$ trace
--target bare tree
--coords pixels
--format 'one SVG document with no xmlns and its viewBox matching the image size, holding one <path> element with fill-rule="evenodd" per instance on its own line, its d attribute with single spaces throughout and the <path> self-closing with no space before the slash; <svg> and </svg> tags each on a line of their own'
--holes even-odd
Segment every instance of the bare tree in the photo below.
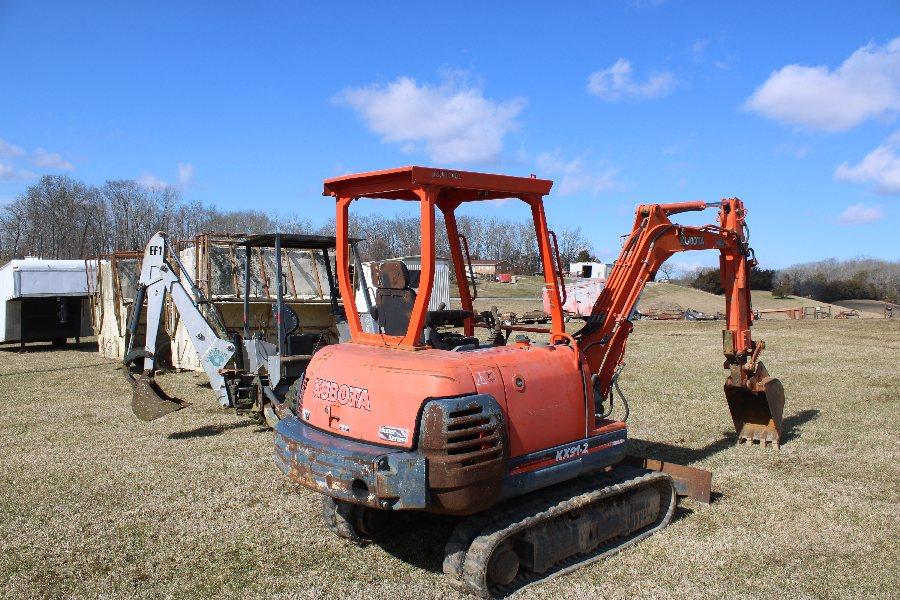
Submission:
<svg viewBox="0 0 900 600">
<path fill-rule="evenodd" d="M 54 259 L 67 258 L 78 258 L 89 252 L 95 252 L 102 247 L 104 228 L 102 204 L 99 200 L 96 189 L 66 176 L 44 176 L 12 202 L 3 208 L 0 223 L 3 229 L 1 253 L 6 259 L 15 255 L 32 254 Z"/>
<path fill-rule="evenodd" d="M 670 282 L 676 270 L 676 266 L 669 261 L 665 261 L 658 269 L 657 273 L 662 275 L 662 278 L 658 278 L 659 282 L 660 281 Z"/>
</svg>

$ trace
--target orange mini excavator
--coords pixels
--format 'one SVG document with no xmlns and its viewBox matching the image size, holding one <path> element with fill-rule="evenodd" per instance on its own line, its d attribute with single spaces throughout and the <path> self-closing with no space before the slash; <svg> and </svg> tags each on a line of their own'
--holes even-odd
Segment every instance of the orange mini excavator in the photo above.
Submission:
<svg viewBox="0 0 900 600">
<path fill-rule="evenodd" d="M 758 357 L 765 344 L 750 338 L 751 313 L 748 271 L 756 261 L 747 241 L 744 204 L 739 200 L 639 205 L 632 231 L 589 318 L 578 332 L 566 333 L 562 309 L 563 277 L 555 235 L 548 229 L 543 203 L 552 181 L 413 166 L 325 180 L 324 194 L 336 198 L 337 273 L 343 298 L 354 298 L 348 228 L 349 208 L 359 197 L 419 202 L 421 220 L 421 267 L 417 283 L 403 261 L 383 261 L 377 274 L 373 330 L 365 331 L 354 302 L 345 302 L 352 341 L 323 348 L 311 359 L 297 398 L 286 399 L 295 416 L 284 418 L 276 428 L 276 464 L 293 480 L 324 495 L 325 522 L 337 534 L 358 542 L 385 534 L 397 511 L 422 511 L 465 516 L 447 542 L 444 570 L 458 588 L 485 597 L 508 593 L 616 552 L 667 525 L 676 503 L 675 483 L 668 474 L 626 465 L 626 424 L 609 410 L 632 324 L 629 320 L 642 289 L 667 258 L 680 251 L 714 249 L 720 252 L 727 321 L 724 332 L 725 394 L 740 442 L 779 446 L 784 394 L 779 380 L 769 377 Z M 519 198 L 531 208 L 550 305 L 550 328 L 501 326 L 494 313 L 473 312 L 472 275 L 466 240 L 458 231 L 454 211 L 464 202 Z M 428 310 L 435 272 L 436 210 L 444 217 L 462 309 Z M 669 219 L 674 213 L 718 208 L 718 224 L 698 227 L 676 225 Z M 475 335 L 476 327 L 487 329 L 487 342 Z M 539 333 L 546 342 L 531 341 L 526 335 Z"/>
</svg>

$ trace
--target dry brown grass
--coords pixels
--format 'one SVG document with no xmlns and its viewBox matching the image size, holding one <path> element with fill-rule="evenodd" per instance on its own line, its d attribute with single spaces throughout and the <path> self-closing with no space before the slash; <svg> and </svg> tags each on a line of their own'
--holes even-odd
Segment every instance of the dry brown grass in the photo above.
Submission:
<svg viewBox="0 0 900 600">
<path fill-rule="evenodd" d="M 883 316 L 886 307 L 892 307 L 894 312 L 895 317 L 900 315 L 896 304 L 877 300 L 860 299 L 862 300 L 847 300 L 836 302 L 836 304 L 845 309 L 857 310 L 861 313 L 867 313 L 879 316 Z"/>
<path fill-rule="evenodd" d="M 166 376 L 165 385 L 197 405 L 150 424 L 140 423 L 129 413 L 129 389 L 113 365 L 89 351 L 37 351 L 22 355 L 4 348 L 0 352 L 0 580 L 5 597 L 115 596 L 132 597 L 260 596 L 386 598 L 457 597 L 439 575 L 442 547 L 454 520 L 422 516 L 388 544 L 356 548 L 330 536 L 318 520 L 318 497 L 289 484 L 272 464 L 271 434 L 213 407 L 213 396 L 199 375 Z M 736 447 L 722 389 L 719 323 L 638 323 L 629 349 L 623 387 L 632 402 L 631 433 L 635 446 L 654 455 L 713 469 L 714 504 L 707 506 L 683 500 L 674 522 L 661 533 L 612 558 L 525 592 L 527 598 L 560 597 L 896 597 L 900 567 L 900 406 L 900 331 L 895 321 L 760 322 L 754 333 L 768 342 L 765 364 L 784 381 L 787 394 L 787 441 L 780 451 Z"/>
<path fill-rule="evenodd" d="M 654 283 L 646 287 L 638 305 L 639 310 L 645 310 L 654 302 L 676 303 L 684 309 L 689 308 L 707 313 L 724 312 L 725 306 L 724 297 L 688 287 L 669 283 Z M 784 298 L 774 298 L 770 291 L 754 290 L 751 293 L 753 307 L 760 310 L 807 307 L 821 307 L 826 310 L 831 306 L 832 314 L 836 314 L 845 309 L 842 307 L 798 296 L 791 296 Z M 867 312 L 861 316 L 870 317 L 882 317 L 881 312 L 871 313 Z"/>
<path fill-rule="evenodd" d="M 692 309 L 711 314 L 725 311 L 724 297 L 689 287 L 668 283 L 653 283 L 646 287 L 638 302 L 638 309 L 645 312 L 655 305 L 677 305 L 684 309 Z M 752 304 L 755 309 L 774 309 L 806 307 L 820 307 L 826 311 L 830 306 L 833 316 L 849 307 L 858 310 L 863 318 L 883 318 L 883 304 L 876 301 L 854 301 L 840 302 L 842 306 L 820 302 L 807 298 L 796 296 L 775 299 L 769 291 L 755 290 L 751 292 Z M 530 281 L 528 285 L 520 287 L 496 283 L 491 284 L 506 294 L 493 296 L 493 289 L 487 290 L 479 288 L 481 297 L 490 299 L 475 300 L 476 310 L 489 310 L 491 305 L 497 305 L 501 312 L 513 311 L 520 314 L 529 310 L 542 309 L 540 286 L 535 287 L 534 282 Z M 779 315 L 763 315 L 765 319 L 787 318 Z M 457 304 L 459 300 L 453 299 L 452 304 Z"/>
<path fill-rule="evenodd" d="M 484 298 L 536 298 L 540 302 L 541 294 L 545 284 L 543 277 L 539 277 L 528 275 L 524 276 L 517 276 L 517 283 L 513 284 L 509 283 L 503 283 L 481 279 L 476 280 L 477 295 Z M 451 283 L 450 289 L 452 297 L 458 296 L 458 288 L 455 283 Z"/>
</svg>

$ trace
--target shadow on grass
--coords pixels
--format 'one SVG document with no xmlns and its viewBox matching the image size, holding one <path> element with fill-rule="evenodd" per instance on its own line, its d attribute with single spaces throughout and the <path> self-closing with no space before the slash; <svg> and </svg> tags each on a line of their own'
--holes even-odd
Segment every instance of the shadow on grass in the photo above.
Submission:
<svg viewBox="0 0 900 600">
<path fill-rule="evenodd" d="M 693 514 L 694 510 L 690 508 L 684 506 L 680 504 L 677 504 L 672 516 L 671 523 L 677 522 L 687 518 Z"/>
<path fill-rule="evenodd" d="M 95 342 L 82 342 L 79 344 L 70 344 L 67 349 L 78 352 L 99 353 L 99 348 L 98 343 L 94 341 Z"/>
<path fill-rule="evenodd" d="M 689 448 L 661 442 L 656 442 L 633 438 L 628 439 L 629 449 L 629 454 L 651 458 L 662 461 L 686 465 L 706 459 L 735 445 L 738 436 L 733 432 L 723 432 L 724 437 L 701 448 Z"/>
<path fill-rule="evenodd" d="M 82 342 L 78 344 L 71 342 L 61 347 L 54 346 L 51 342 L 26 342 L 24 347 L 18 342 L 0 344 L 0 352 L 4 352 L 13 354 L 24 353 L 41 353 L 59 351 L 70 351 L 92 353 L 98 353 L 98 344 L 95 342 Z"/>
<path fill-rule="evenodd" d="M 444 548 L 455 526 L 461 521 L 460 517 L 414 512 L 409 515 L 405 523 L 401 524 L 384 539 L 374 543 L 393 556 L 415 567 L 439 574 L 443 572 Z"/>
<path fill-rule="evenodd" d="M 723 432 L 722 438 L 701 448 L 688 448 L 662 442 L 656 442 L 633 438 L 628 439 L 630 453 L 653 458 L 658 460 L 686 465 L 706 459 L 733 446 L 737 443 L 737 434 L 732 431 Z M 808 409 L 783 419 L 781 444 L 787 443 L 801 435 L 802 426 L 820 416 L 820 410 Z"/>
<path fill-rule="evenodd" d="M 782 426 L 782 436 L 781 443 L 783 444 L 796 438 L 801 436 L 801 426 L 820 417 L 821 411 L 814 409 L 808 409 L 789 417 L 783 419 Z"/>
<path fill-rule="evenodd" d="M 233 430 L 248 427 L 257 427 L 256 433 L 268 431 L 266 428 L 251 420 L 245 420 L 225 425 L 207 425 L 184 431 L 171 433 L 167 437 L 172 440 L 179 440 L 209 437 L 217 435 Z"/>
</svg>

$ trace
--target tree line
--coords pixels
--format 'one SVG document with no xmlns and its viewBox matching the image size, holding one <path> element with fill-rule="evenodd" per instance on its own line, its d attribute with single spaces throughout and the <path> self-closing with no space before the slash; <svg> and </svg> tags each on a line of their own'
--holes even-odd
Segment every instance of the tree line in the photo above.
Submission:
<svg viewBox="0 0 900 600">
<path fill-rule="evenodd" d="M 866 258 L 856 258 L 847 260 L 829 259 L 795 265 L 779 270 L 753 268 L 750 274 L 750 288 L 760 290 L 770 290 L 775 297 L 801 296 L 824 302 L 831 302 L 853 299 L 872 299 L 896 303 L 900 301 L 900 262 Z M 693 287 L 717 294 L 724 293 L 720 281 L 718 268 L 700 270 L 686 277 L 686 282 Z"/>
<path fill-rule="evenodd" d="M 110 180 L 97 187 L 67 176 L 42 176 L 11 202 L 0 207 L 0 264 L 19 256 L 31 255 L 49 259 L 81 259 L 117 251 L 142 250 L 155 231 L 164 231 L 173 239 L 189 240 L 202 233 L 250 234 L 276 232 L 334 235 L 334 218 L 319 226 L 299 215 L 271 215 L 255 210 L 225 211 L 198 200 L 185 200 L 180 190 L 172 186 L 144 186 L 133 180 Z M 466 238 L 472 259 L 507 260 L 518 273 L 531 273 L 541 268 L 532 221 L 458 215 L 458 229 Z M 353 214 L 350 225 L 350 235 L 365 241 L 359 247 L 365 261 L 421 254 L 418 216 L 387 216 L 376 214 Z M 558 230 L 561 259 L 566 264 L 591 246 L 579 227 Z M 438 215 L 436 227 L 436 248 L 438 256 L 450 256 L 450 246 L 442 219 Z"/>
<path fill-rule="evenodd" d="M 334 234 L 334 219 L 317 226 L 304 216 L 270 214 L 253 210 L 225 211 L 198 200 L 185 200 L 180 189 L 170 186 L 144 186 L 133 180 L 110 180 L 97 187 L 66 176 L 43 176 L 7 205 L 0 206 L 0 265 L 17 256 L 32 255 L 50 259 L 81 259 L 117 251 L 142 250 L 153 233 L 164 230 L 173 239 L 189 240 L 201 233 L 249 234 L 275 232 Z M 770 290 L 777 295 L 799 295 L 826 302 L 848 299 L 875 299 L 900 302 L 900 263 L 863 258 L 842 261 L 831 259 L 797 265 L 779 270 L 754 268 L 750 275 L 751 289 Z M 516 273 L 532 273 L 542 269 L 532 221 L 458 215 L 458 230 L 466 238 L 472 259 L 509 260 Z M 350 235 L 365 241 L 359 246 L 364 260 L 378 260 L 421 253 L 418 216 L 388 216 L 377 214 L 351 214 Z M 591 245 L 578 226 L 557 229 L 562 263 L 593 258 Z M 718 269 L 703 269 L 682 277 L 682 283 L 717 294 L 722 293 Z M 436 249 L 438 256 L 450 256 L 450 245 L 442 219 L 438 214 L 436 228 Z M 668 278 L 672 269 L 659 269 Z"/>
</svg>

